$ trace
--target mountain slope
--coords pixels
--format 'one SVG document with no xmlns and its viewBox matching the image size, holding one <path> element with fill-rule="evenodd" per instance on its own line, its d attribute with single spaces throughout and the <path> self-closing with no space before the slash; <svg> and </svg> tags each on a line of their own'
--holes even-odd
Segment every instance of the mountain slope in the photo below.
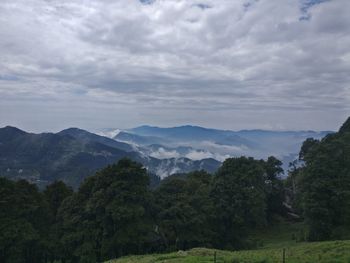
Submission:
<svg viewBox="0 0 350 263">
<path fill-rule="evenodd" d="M 117 141 L 109 138 L 92 133 L 89 132 L 78 128 L 71 128 L 63 130 L 57 134 L 62 135 L 69 135 L 83 142 L 83 143 L 92 142 L 96 142 L 115 148 L 120 149 L 124 151 L 130 152 L 134 150 L 132 146 L 126 143 Z"/>
<path fill-rule="evenodd" d="M 175 172 L 187 172 L 200 169 L 205 169 L 210 172 L 214 172 L 219 167 L 220 163 L 214 160 L 193 161 L 186 158 L 160 160 L 137 152 L 125 151 L 118 147 L 130 150 L 129 145 L 122 143 L 78 129 L 68 129 L 56 134 L 50 133 L 35 134 L 25 132 L 13 127 L 0 128 L 0 176 L 4 176 L 11 179 L 26 179 L 39 185 L 44 186 L 56 180 L 62 180 L 76 189 L 85 177 L 95 173 L 98 170 L 121 159 L 126 157 L 139 162 L 148 168 L 149 172 L 163 177 Z"/>
<path fill-rule="evenodd" d="M 14 179 L 24 178 L 37 183 L 44 185 L 55 180 L 62 180 L 76 188 L 85 177 L 95 172 L 96 170 L 124 157 L 133 157 L 120 149 L 110 147 L 96 142 L 82 142 L 68 135 L 56 134 L 49 133 L 37 134 L 27 133 L 11 127 L 0 129 L 0 174 L 7 177 Z"/>
</svg>

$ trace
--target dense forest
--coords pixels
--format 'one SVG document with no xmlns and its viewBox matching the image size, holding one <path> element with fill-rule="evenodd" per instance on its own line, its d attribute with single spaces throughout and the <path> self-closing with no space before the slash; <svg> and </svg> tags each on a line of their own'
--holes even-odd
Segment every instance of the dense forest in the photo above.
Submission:
<svg viewBox="0 0 350 263">
<path fill-rule="evenodd" d="M 276 216 L 287 218 L 291 220 L 303 220 L 308 228 L 305 238 L 309 241 L 340 239 L 342 230 L 350 227 L 350 118 L 337 133 L 331 134 L 320 140 L 309 139 L 305 141 L 300 151 L 299 159 L 292 163 L 288 178 L 282 179 L 282 163 L 274 157 L 262 160 L 244 157 L 226 159 L 215 174 L 199 171 L 171 176 L 165 179 L 156 187 L 150 187 L 150 180 L 146 169 L 140 164 L 126 158 L 99 171 L 93 176 L 87 177 L 76 192 L 62 182 L 58 181 L 51 184 L 43 191 L 39 191 L 38 187 L 23 180 L 16 181 L 0 178 L 0 262 L 24 262 L 28 263 L 47 262 L 98 262 L 130 254 L 138 254 L 189 249 L 195 247 L 203 247 L 227 249 L 254 248 L 256 244 L 249 234 L 252 229 L 263 228 L 273 223 Z"/>
</svg>

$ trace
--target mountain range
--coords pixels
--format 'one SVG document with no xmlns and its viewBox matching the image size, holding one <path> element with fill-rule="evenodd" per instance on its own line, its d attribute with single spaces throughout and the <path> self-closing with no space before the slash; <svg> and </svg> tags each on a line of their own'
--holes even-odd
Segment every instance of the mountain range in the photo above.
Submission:
<svg viewBox="0 0 350 263">
<path fill-rule="evenodd" d="M 188 158 L 177 158 L 159 159 L 134 151 L 134 146 L 76 128 L 70 128 L 57 133 L 43 133 L 39 134 L 29 133 L 13 127 L 8 126 L 0 129 L 0 176 L 4 176 L 12 179 L 25 179 L 35 183 L 41 187 L 51 183 L 56 180 L 62 180 L 74 188 L 78 188 L 81 182 L 88 176 L 93 174 L 98 170 L 123 158 L 128 158 L 142 163 L 149 172 L 151 178 L 151 182 L 156 182 L 161 177 L 176 173 L 185 173 L 190 171 L 203 169 L 209 172 L 213 172 L 220 166 L 220 162 L 214 159 L 192 160 Z"/>
<path fill-rule="evenodd" d="M 160 179 L 173 174 L 182 173 L 203 169 L 211 173 L 215 172 L 223 160 L 229 157 L 242 155 L 263 158 L 273 155 L 283 160 L 286 169 L 289 161 L 295 159 L 302 143 L 306 138 L 312 137 L 317 139 L 324 136 L 330 132 L 298 131 L 277 131 L 249 130 L 235 131 L 210 129 L 194 126 L 183 126 L 171 128 L 163 128 L 148 126 L 142 126 L 127 130 L 109 129 L 97 134 L 77 128 L 71 128 L 55 133 L 29 133 L 14 127 L 8 126 L 0 129 L 0 175 L 13 179 L 26 179 L 42 187 L 56 180 L 60 180 L 77 189 L 85 177 L 93 174 L 100 169 L 123 158 L 128 158 L 142 163 L 149 173 L 153 184 L 157 183 Z"/>
<path fill-rule="evenodd" d="M 203 158 L 211 158 L 222 161 L 229 157 L 236 156 L 251 156 L 255 158 L 264 159 L 272 155 L 282 160 L 284 164 L 283 167 L 287 171 L 289 162 L 293 161 L 298 155 L 302 143 L 308 138 L 321 139 L 332 131 L 279 131 L 257 130 L 242 130 L 238 131 L 211 129 L 195 126 L 187 125 L 183 126 L 170 128 L 162 128 L 150 126 L 142 126 L 124 131 L 112 129 L 106 132 L 113 135 L 114 139 L 134 145 L 135 149 L 140 152 L 160 159 L 172 157 L 176 158 L 183 157 L 189 158 L 195 160 L 199 160 Z"/>
</svg>

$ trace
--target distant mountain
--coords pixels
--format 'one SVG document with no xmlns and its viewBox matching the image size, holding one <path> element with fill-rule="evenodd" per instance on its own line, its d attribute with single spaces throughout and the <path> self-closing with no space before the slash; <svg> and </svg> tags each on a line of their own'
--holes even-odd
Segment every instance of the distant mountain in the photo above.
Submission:
<svg viewBox="0 0 350 263">
<path fill-rule="evenodd" d="M 12 179 L 26 179 L 37 184 L 42 187 L 56 180 L 62 180 L 73 187 L 77 188 L 85 177 L 95 173 L 98 170 L 125 157 L 132 159 L 141 163 L 148 168 L 150 174 L 155 174 L 164 177 L 176 172 L 187 172 L 200 169 L 204 169 L 209 172 L 213 172 L 220 166 L 220 162 L 212 159 L 208 159 L 200 161 L 194 161 L 187 158 L 183 158 L 159 159 L 144 155 L 142 152 L 136 152 L 132 151 L 133 147 L 125 143 L 119 142 L 75 128 L 65 130 L 56 134 L 50 133 L 35 134 L 25 132 L 14 127 L 6 127 L 0 129 L 0 176 L 4 176 Z M 152 181 L 157 181 L 153 177 Z"/>
<path fill-rule="evenodd" d="M 331 132 L 299 131 L 281 131 L 247 130 L 235 131 L 211 129 L 188 125 L 171 128 L 163 128 L 148 126 L 143 126 L 124 131 L 116 130 L 108 133 L 115 138 L 109 138 L 76 128 L 70 128 L 55 134 L 51 133 L 34 134 L 26 132 L 14 127 L 0 128 L 0 175 L 14 179 L 24 178 L 43 186 L 55 180 L 62 180 L 74 187 L 78 187 L 84 178 L 94 173 L 99 169 L 126 157 L 139 162 L 143 164 L 153 176 L 152 181 L 157 182 L 155 175 L 163 178 L 172 174 L 183 173 L 201 169 L 211 172 L 215 172 L 223 160 L 229 157 L 246 155 L 258 158 L 266 158 L 272 154 L 284 162 L 284 168 L 287 169 L 288 163 L 296 158 L 302 143 L 307 138 L 312 137 L 318 140 Z M 347 129 L 346 124 L 342 129 Z"/>
<path fill-rule="evenodd" d="M 166 144 L 170 143 L 170 141 L 156 136 L 149 136 L 139 135 L 123 131 L 119 133 L 113 138 L 116 140 L 122 141 L 134 144 L 141 145 L 160 144 Z"/>
<path fill-rule="evenodd" d="M 232 131 L 227 130 L 223 130 L 211 129 L 195 126 L 185 125 L 187 126 L 182 126 L 170 128 L 163 128 L 148 126 L 142 126 L 128 130 L 132 133 L 143 136 L 151 136 L 178 142 L 209 141 L 218 142 L 224 140 L 230 141 L 230 145 L 248 145 L 251 143 L 246 139 L 241 137 L 236 133 Z"/>
<path fill-rule="evenodd" d="M 316 131 L 281 131 L 255 130 L 246 130 L 236 131 L 212 129 L 188 125 L 169 128 L 162 128 L 146 125 L 124 131 L 122 134 L 116 136 L 115 138 L 138 146 L 143 146 L 139 150 L 151 156 L 156 156 L 159 158 L 166 158 L 170 156 L 184 157 L 192 159 L 211 158 L 221 161 L 228 157 L 241 156 L 251 156 L 257 158 L 266 158 L 272 155 L 284 161 L 284 165 L 285 171 L 288 167 L 288 163 L 296 157 L 304 140 L 311 137 L 317 139 L 319 139 L 332 132 L 328 131 L 314 132 Z M 178 151 L 179 147 L 185 147 L 188 151 Z M 151 146 L 156 144 L 157 147 Z"/>
<path fill-rule="evenodd" d="M 314 137 L 324 136 L 327 134 L 332 132 L 330 131 L 324 131 L 320 132 L 310 131 L 283 131 L 253 130 L 245 130 L 235 131 L 214 129 L 188 125 L 169 128 L 162 128 L 145 125 L 128 130 L 131 134 L 142 136 L 149 136 L 176 141 L 222 141 L 226 140 L 231 145 L 236 145 L 243 144 L 248 145 L 253 142 L 257 143 L 260 139 L 273 138 L 300 137 L 304 138 L 308 136 Z"/>
</svg>

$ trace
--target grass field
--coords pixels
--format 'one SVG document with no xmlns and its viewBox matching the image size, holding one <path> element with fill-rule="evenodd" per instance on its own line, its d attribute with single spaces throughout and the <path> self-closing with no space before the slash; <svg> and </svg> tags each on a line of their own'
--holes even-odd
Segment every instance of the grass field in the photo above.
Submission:
<svg viewBox="0 0 350 263">
<path fill-rule="evenodd" d="M 277 220 L 273 226 L 254 231 L 249 235 L 252 241 L 254 239 L 258 246 L 257 250 L 235 251 L 224 251 L 202 248 L 198 248 L 187 251 L 182 251 L 165 254 L 159 254 L 140 256 L 130 256 L 111 261 L 108 263 L 132 263 L 136 262 L 143 263 L 197 263 L 214 262 L 214 254 L 216 251 L 216 263 L 282 263 L 283 249 L 285 249 L 285 263 L 350 263 L 350 240 L 340 241 L 319 242 L 311 243 L 303 242 L 306 231 L 304 223 L 291 223 L 281 220 Z M 348 233 L 342 228 L 343 237 L 349 237 Z"/>
<path fill-rule="evenodd" d="M 216 251 L 216 263 L 267 263 L 282 262 L 282 256 L 283 250 L 280 248 L 267 248 L 254 250 L 230 252 L 231 251 L 224 251 L 201 248 L 196 248 L 188 251 L 182 251 L 166 254 L 158 254 L 142 256 L 131 256 L 109 261 L 109 263 L 131 263 L 135 262 L 142 263 L 151 263 L 155 262 L 162 263 L 178 263 L 182 262 L 187 263 L 195 263 L 214 262 L 214 254 Z M 332 241 L 328 242 L 302 243 L 296 243 L 292 246 L 286 249 L 285 255 L 286 263 L 341 263 L 350 263 L 350 241 Z"/>
<path fill-rule="evenodd" d="M 265 227 L 261 229 L 256 229 L 251 233 L 249 235 L 250 239 L 255 240 L 259 248 L 269 249 L 272 248 L 285 248 L 293 246 L 298 243 L 302 242 L 306 239 L 305 234 L 307 233 L 305 225 L 301 222 L 297 223 L 290 223 L 283 220 L 277 220 L 276 223 L 269 227 Z"/>
</svg>

